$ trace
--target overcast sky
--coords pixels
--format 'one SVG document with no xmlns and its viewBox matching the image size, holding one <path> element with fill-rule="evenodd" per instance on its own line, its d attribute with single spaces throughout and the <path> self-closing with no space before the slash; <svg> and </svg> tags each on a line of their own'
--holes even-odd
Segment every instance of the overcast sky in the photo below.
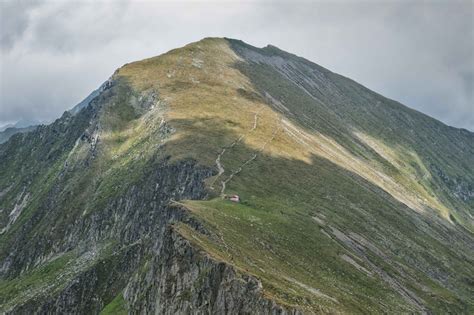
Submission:
<svg viewBox="0 0 474 315">
<path fill-rule="evenodd" d="M 12 1 L 0 0 L 0 125 L 19 120 L 52 120 L 80 101 L 110 76 L 115 69 L 128 62 L 160 54 L 204 37 L 213 36 L 238 38 L 259 47 L 271 44 L 306 58 L 331 70 L 353 79 L 379 93 L 432 116 L 450 125 L 474 130 L 474 1 L 442 1 L 322 1 L 318 2 L 222 1 L 209 2 L 187 1 L 174 2 L 140 1 Z"/>
</svg>

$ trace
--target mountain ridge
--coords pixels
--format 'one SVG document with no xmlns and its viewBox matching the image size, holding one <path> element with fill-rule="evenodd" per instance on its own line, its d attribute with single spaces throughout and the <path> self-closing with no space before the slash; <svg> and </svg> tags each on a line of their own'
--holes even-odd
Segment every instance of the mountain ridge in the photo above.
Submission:
<svg viewBox="0 0 474 315">
<path fill-rule="evenodd" d="M 274 48 L 260 49 L 228 39 L 208 38 L 156 57 L 124 65 L 115 72 L 107 86 L 76 114 L 65 113 L 59 120 L 32 133 L 14 136 L 0 147 L 0 206 L 1 212 L 0 291 L 8 300 L 0 300 L 1 310 L 8 312 L 98 312 L 112 308 L 130 312 L 183 312 L 197 309 L 204 313 L 275 312 L 295 314 L 325 312 L 361 313 L 374 312 L 468 312 L 474 307 L 470 291 L 473 256 L 472 239 L 473 162 L 474 134 L 452 129 L 308 61 Z M 225 194 L 238 194 L 243 201 L 235 204 L 221 198 Z M 59 274 L 64 281 L 54 281 Z"/>
</svg>

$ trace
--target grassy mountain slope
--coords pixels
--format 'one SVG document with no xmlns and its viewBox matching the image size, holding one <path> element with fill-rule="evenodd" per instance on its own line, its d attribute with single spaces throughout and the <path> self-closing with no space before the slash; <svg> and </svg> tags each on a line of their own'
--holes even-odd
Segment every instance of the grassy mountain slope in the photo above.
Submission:
<svg viewBox="0 0 474 315">
<path fill-rule="evenodd" d="M 94 281 L 83 299 L 95 297 L 88 312 L 142 309 L 154 291 L 153 285 L 140 290 L 144 296 L 132 295 L 133 288 L 147 282 L 159 265 L 156 248 L 167 248 L 161 240 L 170 216 L 180 217 L 172 223 L 174 233 L 215 261 L 231 266 L 240 275 L 250 275 L 262 283 L 261 295 L 287 308 L 310 313 L 350 313 L 473 312 L 473 236 L 474 158 L 474 135 L 468 131 L 452 128 L 380 95 L 308 61 L 270 46 L 260 49 L 235 40 L 208 38 L 156 57 L 124 65 L 112 77 L 109 85 L 85 108 L 75 115 L 66 113 L 60 120 L 33 133 L 15 136 L 0 147 L 0 216 L 2 230 L 0 246 L 2 309 L 16 311 L 20 305 L 30 305 L 58 311 L 58 302 L 44 302 L 71 289 L 72 279 L 86 279 L 94 273 Z M 192 301 L 191 292 L 201 292 L 209 272 L 202 269 L 189 290 L 180 292 L 179 299 Z M 243 202 L 235 204 L 221 198 L 222 194 L 239 194 Z M 182 219 L 175 208 L 185 210 L 190 219 Z"/>
</svg>

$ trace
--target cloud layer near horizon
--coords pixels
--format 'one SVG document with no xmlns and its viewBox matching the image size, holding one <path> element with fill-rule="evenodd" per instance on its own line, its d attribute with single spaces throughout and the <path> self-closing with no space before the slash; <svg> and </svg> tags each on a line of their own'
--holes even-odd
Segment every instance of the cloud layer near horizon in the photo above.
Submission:
<svg viewBox="0 0 474 315">
<path fill-rule="evenodd" d="M 79 2 L 53 1 L 1 1 L 0 6 L 1 21 L 0 36 L 0 125 L 17 120 L 52 120 L 76 104 L 109 77 L 115 69 L 128 62 L 160 54 L 204 37 L 213 36 L 238 38 L 256 46 L 271 44 L 306 58 L 336 72 L 351 78 L 385 96 L 390 97 L 453 126 L 474 130 L 474 13 L 473 2 L 380 2 L 340 1 L 310 3 L 306 2 L 268 2 L 258 1 L 236 2 L 227 1 L 209 2 L 83 1 Z"/>
</svg>

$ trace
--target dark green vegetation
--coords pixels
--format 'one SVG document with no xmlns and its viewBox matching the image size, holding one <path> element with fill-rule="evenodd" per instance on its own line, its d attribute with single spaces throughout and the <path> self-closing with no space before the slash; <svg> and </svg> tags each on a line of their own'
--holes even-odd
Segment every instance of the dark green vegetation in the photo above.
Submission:
<svg viewBox="0 0 474 315">
<path fill-rule="evenodd" d="M 308 61 L 270 46 L 259 49 L 236 40 L 206 39 L 160 56 L 126 65 L 118 70 L 89 103 L 76 113 L 66 113 L 50 126 L 43 126 L 30 133 L 16 135 L 0 147 L 0 310 L 8 312 L 87 313 L 157 312 L 252 313 L 244 305 L 255 305 L 261 313 L 275 310 L 274 300 L 285 312 L 328 313 L 474 313 L 474 223 L 474 135 L 469 131 L 453 128 L 377 94 L 352 81 Z M 243 202 L 234 204 L 221 198 L 223 194 L 239 194 Z"/>
</svg>

